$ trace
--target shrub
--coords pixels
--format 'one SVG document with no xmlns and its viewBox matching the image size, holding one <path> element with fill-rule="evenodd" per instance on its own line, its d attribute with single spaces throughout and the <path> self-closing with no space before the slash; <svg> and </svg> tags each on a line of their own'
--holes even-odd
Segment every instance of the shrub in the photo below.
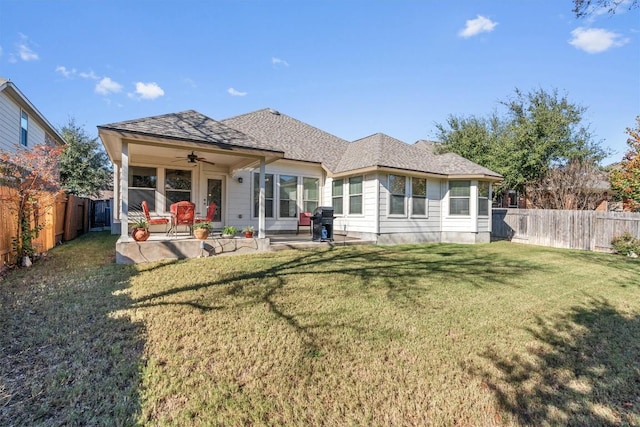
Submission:
<svg viewBox="0 0 640 427">
<path fill-rule="evenodd" d="M 611 243 L 612 248 L 615 253 L 628 256 L 636 256 L 640 254 L 640 240 L 636 238 L 628 232 L 621 235 L 614 238 Z"/>
</svg>

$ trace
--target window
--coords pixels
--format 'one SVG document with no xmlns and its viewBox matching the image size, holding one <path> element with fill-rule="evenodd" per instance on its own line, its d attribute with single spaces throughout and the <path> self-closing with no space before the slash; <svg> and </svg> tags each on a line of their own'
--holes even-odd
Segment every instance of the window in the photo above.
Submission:
<svg viewBox="0 0 640 427">
<path fill-rule="evenodd" d="M 28 142 L 28 116 L 26 112 L 22 111 L 21 112 L 21 137 L 20 141 L 22 146 L 27 146 Z"/>
<path fill-rule="evenodd" d="M 362 186 L 363 180 L 362 175 L 358 177 L 353 177 L 349 178 L 349 214 L 363 214 L 362 201 L 363 200 L 362 193 Z"/>
<path fill-rule="evenodd" d="M 279 216 L 282 218 L 293 218 L 297 217 L 297 176 L 281 175 L 279 177 Z"/>
<path fill-rule="evenodd" d="M 388 180 L 389 190 L 390 194 L 390 198 L 389 215 L 405 215 L 405 207 L 406 185 L 406 177 L 402 176 L 393 175 L 389 175 Z"/>
<path fill-rule="evenodd" d="M 332 205 L 334 209 L 334 214 L 339 215 L 343 215 L 343 186 L 344 182 L 341 178 L 340 180 L 333 180 L 332 185 Z"/>
<path fill-rule="evenodd" d="M 480 181 L 478 184 L 478 215 L 483 216 L 488 216 L 489 212 L 489 183 Z"/>
<path fill-rule="evenodd" d="M 450 202 L 449 211 L 450 215 L 470 215 L 469 207 L 470 203 L 470 181 L 451 181 L 449 184 L 449 204 Z"/>
<path fill-rule="evenodd" d="M 273 218 L 274 214 L 273 212 L 274 200 L 274 174 L 265 174 L 265 218 Z M 260 176 L 259 173 L 254 173 L 254 217 L 258 218 L 259 214 L 259 203 L 260 187 L 259 180 Z"/>
<path fill-rule="evenodd" d="M 303 177 L 303 212 L 309 212 L 313 213 L 319 204 L 319 178 L 311 178 Z"/>
<path fill-rule="evenodd" d="M 129 173 L 128 181 L 129 189 L 129 211 L 137 210 L 142 211 L 141 202 L 146 199 L 150 211 L 156 211 L 155 202 L 155 193 L 157 182 L 157 173 L 155 168 L 133 166 L 129 166 Z"/>
<path fill-rule="evenodd" d="M 427 207 L 426 203 L 427 197 L 427 180 L 422 178 L 412 178 L 411 181 L 412 210 L 412 215 L 421 216 L 427 216 Z"/>
<path fill-rule="evenodd" d="M 181 201 L 191 201 L 191 192 L 192 180 L 191 171 L 184 170 L 166 169 L 165 184 L 166 210 L 169 211 L 171 204 Z"/>
</svg>

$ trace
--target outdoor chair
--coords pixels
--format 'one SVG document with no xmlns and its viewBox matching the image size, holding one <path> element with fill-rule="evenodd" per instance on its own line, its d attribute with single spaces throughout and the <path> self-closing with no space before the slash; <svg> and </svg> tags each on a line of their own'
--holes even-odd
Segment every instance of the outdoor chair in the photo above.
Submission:
<svg viewBox="0 0 640 427">
<path fill-rule="evenodd" d="M 217 205 L 213 202 L 211 202 L 208 207 L 207 211 L 206 216 L 204 219 L 200 218 L 195 218 L 195 223 L 207 222 L 211 223 L 213 220 L 214 215 L 217 208 Z"/>
<path fill-rule="evenodd" d="M 296 234 L 299 234 L 299 230 L 301 226 L 305 226 L 309 227 L 309 233 L 311 236 L 312 232 L 312 214 L 309 212 L 303 212 L 299 214 L 299 218 L 297 226 L 297 230 Z"/>
<path fill-rule="evenodd" d="M 141 202 L 141 206 L 147 222 L 150 225 L 165 225 L 165 234 L 167 231 L 168 226 L 169 222 L 168 218 L 159 217 L 155 218 L 151 218 L 148 206 L 148 204 L 145 199 Z"/>
<path fill-rule="evenodd" d="M 181 202 L 174 203 L 170 205 L 171 219 L 171 231 L 173 232 L 174 238 L 177 234 L 177 230 L 178 226 L 183 225 L 187 226 L 188 228 L 189 235 L 191 235 L 195 219 L 195 204 L 188 201 L 179 201 Z"/>
</svg>

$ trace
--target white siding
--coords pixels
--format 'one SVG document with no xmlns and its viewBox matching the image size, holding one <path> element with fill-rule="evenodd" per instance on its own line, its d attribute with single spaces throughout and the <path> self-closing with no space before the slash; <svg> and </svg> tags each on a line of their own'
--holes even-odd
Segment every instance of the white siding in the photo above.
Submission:
<svg viewBox="0 0 640 427">
<path fill-rule="evenodd" d="M 253 171 L 245 171 L 237 173 L 234 178 L 227 179 L 227 217 L 224 225 L 231 225 L 241 228 L 247 225 L 253 225 L 257 230 L 258 224 L 258 218 L 253 218 L 253 172 L 258 172 L 258 168 Z M 330 205 L 330 196 L 327 203 L 323 189 L 325 187 L 323 170 L 319 165 L 295 163 L 284 161 L 280 161 L 267 165 L 265 173 L 275 175 L 276 184 L 274 198 L 275 218 L 266 218 L 265 227 L 267 232 L 295 231 L 297 227 L 297 218 L 277 218 L 278 204 L 278 175 L 292 175 L 300 177 L 312 177 L 319 178 L 320 192 L 320 205 Z M 298 212 L 302 211 L 302 193 L 298 190 Z M 238 176 L 243 178 L 243 184 L 237 182 Z M 301 181 L 299 178 L 298 188 L 300 191 Z"/>
<path fill-rule="evenodd" d="M 349 197 L 348 177 L 345 178 L 344 193 L 344 215 L 336 215 L 334 222 L 334 234 L 355 233 L 378 233 L 378 180 L 376 174 L 366 174 L 363 178 L 363 214 L 352 214 L 348 213 Z M 328 204 L 331 205 L 331 183 L 329 182 L 325 187 L 325 191 L 328 196 Z"/>
</svg>

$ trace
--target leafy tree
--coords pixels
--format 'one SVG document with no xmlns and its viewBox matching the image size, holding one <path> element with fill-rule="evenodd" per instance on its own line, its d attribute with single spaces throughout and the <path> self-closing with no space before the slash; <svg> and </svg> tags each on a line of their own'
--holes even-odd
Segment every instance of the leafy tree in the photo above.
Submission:
<svg viewBox="0 0 640 427">
<path fill-rule="evenodd" d="M 637 128 L 633 129 L 628 127 L 626 131 L 629 136 L 627 143 L 629 149 L 623 158 L 619 166 L 611 171 L 610 175 L 611 187 L 627 201 L 632 210 L 640 210 L 640 115 L 636 119 Z"/>
<path fill-rule="evenodd" d="M 18 217 L 14 248 L 17 258 L 20 260 L 35 253 L 33 241 L 44 226 L 41 220 L 47 209 L 51 208 L 53 204 L 54 197 L 60 189 L 58 167 L 59 158 L 62 148 L 50 143 L 37 145 L 28 150 L 18 150 L 14 153 L 0 152 L 0 184 L 15 190 L 2 200 Z"/>
<path fill-rule="evenodd" d="M 75 120 L 71 118 L 68 123 L 62 128 L 61 133 L 66 143 L 66 147 L 60 159 L 60 176 L 63 189 L 68 193 L 83 196 L 98 196 L 101 190 L 109 189 L 112 182 L 112 173 L 107 155 L 102 149 L 97 137 L 91 139 L 82 127 L 76 124 Z"/>
<path fill-rule="evenodd" d="M 603 9 L 613 15 L 619 7 L 623 5 L 628 5 L 628 9 L 632 9 L 638 7 L 638 0 L 574 0 L 574 6 L 573 13 L 579 18 L 587 16 L 593 13 L 594 10 L 599 9 Z"/>
<path fill-rule="evenodd" d="M 516 88 L 515 96 L 498 104 L 506 108 L 506 115 L 500 116 L 496 113 L 485 119 L 475 117 L 465 118 L 450 116 L 446 127 L 437 123 L 438 139 L 442 142 L 440 150 L 454 152 L 501 174 L 504 178 L 501 188 L 523 191 L 528 186 L 543 179 L 552 168 L 561 167 L 572 161 L 578 160 L 596 164 L 607 155 L 607 151 L 603 150 L 598 143 L 593 141 L 587 127 L 582 125 L 582 116 L 586 109 L 570 102 L 566 96 L 559 96 L 557 90 L 549 93 L 541 89 L 524 94 Z"/>
</svg>

